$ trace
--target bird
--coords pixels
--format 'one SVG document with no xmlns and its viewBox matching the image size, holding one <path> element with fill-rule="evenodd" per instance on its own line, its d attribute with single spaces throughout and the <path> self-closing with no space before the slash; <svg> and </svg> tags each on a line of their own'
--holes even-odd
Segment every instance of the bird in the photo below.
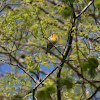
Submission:
<svg viewBox="0 0 100 100">
<path fill-rule="evenodd" d="M 47 54 L 50 49 L 56 44 L 58 37 L 56 34 L 57 33 L 52 33 L 50 37 L 48 39 L 47 48 L 45 54 Z"/>
</svg>

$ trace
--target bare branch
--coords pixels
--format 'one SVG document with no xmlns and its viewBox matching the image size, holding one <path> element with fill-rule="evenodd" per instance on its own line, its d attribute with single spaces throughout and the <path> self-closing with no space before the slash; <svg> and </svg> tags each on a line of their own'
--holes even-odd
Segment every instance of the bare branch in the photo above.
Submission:
<svg viewBox="0 0 100 100">
<path fill-rule="evenodd" d="M 77 15 L 76 16 L 77 19 L 83 12 L 85 12 L 90 5 L 93 4 L 94 0 L 93 0 L 89 2 L 85 8 L 84 6 L 84 9 Z"/>
<path fill-rule="evenodd" d="M 64 22 L 58 18 L 49 13 L 48 11 L 41 7 L 39 7 L 40 9 L 41 10 L 47 14 L 49 14 L 52 18 L 56 18 L 58 21 L 59 22 L 62 24 L 64 24 Z"/>
</svg>

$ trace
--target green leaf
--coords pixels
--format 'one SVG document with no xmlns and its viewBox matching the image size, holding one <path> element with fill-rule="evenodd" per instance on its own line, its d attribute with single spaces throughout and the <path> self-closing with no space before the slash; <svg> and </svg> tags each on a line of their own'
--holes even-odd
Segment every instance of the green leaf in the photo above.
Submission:
<svg viewBox="0 0 100 100">
<path fill-rule="evenodd" d="M 15 86 L 14 85 L 11 89 L 12 91 L 15 90 Z"/>
<path fill-rule="evenodd" d="M 70 0 L 68 1 L 72 4 L 75 0 Z"/>
<path fill-rule="evenodd" d="M 42 87 L 38 89 L 37 93 L 37 97 L 41 100 L 46 100 L 50 98 L 50 95 L 47 93 L 46 88 L 47 87 Z"/>
<path fill-rule="evenodd" d="M 30 93 L 28 94 L 21 99 L 26 100 L 27 100 L 28 95 L 29 96 L 32 96 L 32 93 Z"/>
<path fill-rule="evenodd" d="M 50 85 L 46 86 L 44 88 L 44 86 L 38 89 L 37 94 L 37 98 L 38 96 L 39 100 L 49 100 L 50 99 L 50 95 L 52 92 L 53 94 L 55 90 L 54 86 Z"/>
<path fill-rule="evenodd" d="M 49 93 L 51 93 L 55 91 L 55 90 L 54 86 L 50 85 L 49 84 L 46 88 L 46 91 Z"/>
<path fill-rule="evenodd" d="M 34 69 L 36 69 L 39 73 L 39 69 L 40 63 L 37 63 Z"/>
<path fill-rule="evenodd" d="M 68 2 L 70 0 L 65 0 L 65 2 Z"/>
<path fill-rule="evenodd" d="M 93 69 L 97 68 L 99 64 L 97 59 L 96 59 L 93 57 L 89 57 L 87 60 L 86 62 L 86 60 L 81 62 L 81 65 L 84 71 L 86 71 L 88 69 Z"/>
<path fill-rule="evenodd" d="M 89 72 L 88 72 L 90 76 L 91 77 L 95 77 L 96 73 L 96 70 L 94 69 L 89 69 Z"/>
<path fill-rule="evenodd" d="M 97 59 L 96 59 L 93 57 L 89 57 L 88 60 L 89 65 L 88 68 L 93 68 L 93 69 L 97 68 L 99 64 Z"/>
<path fill-rule="evenodd" d="M 62 17 L 67 18 L 72 14 L 72 9 L 69 7 L 65 7 L 65 8 L 62 12 Z"/>
<path fill-rule="evenodd" d="M 98 60 L 93 57 L 88 57 L 88 59 L 86 60 L 81 62 L 81 66 L 83 70 L 83 71 L 87 71 L 90 76 L 93 77 L 96 75 L 96 68 L 97 68 L 99 64 Z"/>
<path fill-rule="evenodd" d="M 64 86 L 68 89 L 71 89 L 73 86 L 72 79 L 68 77 L 63 77 L 65 78 L 61 78 L 59 79 L 61 87 L 65 87 Z"/>
<path fill-rule="evenodd" d="M 86 61 L 81 61 L 81 66 L 83 70 L 83 71 L 87 71 L 88 67 L 88 62 Z"/>
</svg>

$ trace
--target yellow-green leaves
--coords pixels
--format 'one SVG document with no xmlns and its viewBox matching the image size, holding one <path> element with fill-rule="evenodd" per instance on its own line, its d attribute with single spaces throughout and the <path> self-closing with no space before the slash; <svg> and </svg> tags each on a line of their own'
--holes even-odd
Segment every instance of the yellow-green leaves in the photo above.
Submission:
<svg viewBox="0 0 100 100">
<path fill-rule="evenodd" d="M 95 3 L 98 8 L 100 8 L 100 0 L 95 0 Z"/>
<path fill-rule="evenodd" d="M 5 18 L 7 16 L 4 14 L 2 14 L 1 17 Z"/>
<path fill-rule="evenodd" d="M 100 14 L 100 0 L 95 0 L 95 5 L 87 6 L 91 0 L 34 0 L 30 3 L 31 0 L 16 0 L 6 0 L 10 7 L 12 7 L 12 10 L 5 9 L 1 12 L 0 25 L 0 41 L 1 39 L 0 45 L 6 48 L 7 51 L 3 48 L 0 47 L 0 52 L 5 54 L 0 54 L 0 59 L 9 62 L 9 65 L 12 64 L 13 69 L 12 73 L 6 72 L 8 73 L 3 73 L 4 75 L 0 75 L 0 94 L 2 93 L 6 96 L 10 96 L 12 95 L 17 96 L 19 93 L 26 100 L 30 97 L 32 97 L 32 93 L 28 94 L 36 84 L 32 81 L 31 77 L 32 77 L 38 82 L 42 81 L 51 71 L 50 77 L 43 82 L 44 86 L 40 85 L 36 91 L 37 93 L 36 98 L 40 100 L 47 100 L 51 98 L 52 99 L 57 100 L 53 96 L 57 97 L 57 88 L 53 87 L 59 85 L 54 81 L 56 80 L 60 83 L 61 94 L 62 100 L 66 100 L 70 98 L 73 99 L 80 100 L 83 95 L 81 82 L 82 76 L 88 80 L 90 77 L 94 77 L 96 75 L 95 79 L 99 78 L 97 69 L 100 56 L 99 57 L 100 45 L 99 41 L 100 33 L 99 22 L 98 18 Z M 63 59 L 62 52 L 64 55 L 69 46 L 72 46 L 71 50 L 66 59 L 66 63 L 68 60 L 72 67 L 68 66 L 65 62 L 62 70 L 60 79 L 57 80 L 57 74 L 57 70 L 52 73 L 52 70 L 59 66 L 60 66 L 61 61 L 59 58 Z M 48 38 L 53 31 L 58 35 L 58 39 L 55 49 L 55 47 L 51 49 L 52 55 L 51 53 L 45 54 Z M 70 45 L 68 43 L 68 33 L 72 31 L 70 30 L 75 31 L 70 35 L 73 36 L 73 43 Z M 74 24 L 74 19 L 72 19 L 73 13 L 73 9 L 76 15 L 82 12 L 82 13 L 78 19 L 77 17 Z M 26 55 L 23 62 L 20 62 L 19 57 L 20 59 L 21 52 L 24 52 Z M 83 69 L 83 74 L 77 75 L 75 70 L 72 69 L 76 69 L 80 73 L 80 69 Z M 89 55 L 98 57 L 98 60 L 93 57 L 86 59 Z M 18 61 L 12 61 L 11 57 L 15 57 Z M 23 68 L 25 70 L 19 69 L 18 65 Z M 83 84 L 88 86 L 90 86 L 87 82 Z M 88 7 L 83 13 L 84 7 Z M 79 62 L 81 67 L 76 68 L 79 64 Z M 5 69 L 8 71 L 7 66 Z M 72 24 L 75 25 L 72 28 Z M 17 65 L 18 66 L 13 66 L 13 65 Z M 25 74 L 28 73 L 29 75 Z M 72 6 L 73 3 L 73 8 Z M 0 63 L 1 65 L 1 60 Z M 17 93 L 16 91 L 17 88 Z M 10 61 L 11 58 L 11 62 Z"/>
<path fill-rule="evenodd" d="M 39 73 L 39 69 L 40 63 L 37 63 L 34 69 L 36 69 Z"/>
<path fill-rule="evenodd" d="M 32 93 L 30 93 L 28 94 L 21 99 L 23 100 L 27 100 L 28 96 L 32 96 Z"/>
</svg>

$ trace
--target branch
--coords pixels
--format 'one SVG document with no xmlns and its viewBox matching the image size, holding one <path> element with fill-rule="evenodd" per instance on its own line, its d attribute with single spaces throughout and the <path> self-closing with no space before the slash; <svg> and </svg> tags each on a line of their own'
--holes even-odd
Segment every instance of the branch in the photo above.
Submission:
<svg viewBox="0 0 100 100">
<path fill-rule="evenodd" d="M 43 46 L 38 45 L 34 43 L 30 44 L 26 44 L 18 42 L 19 41 L 14 41 L 10 39 L 10 41 L 14 43 L 14 44 L 18 44 L 22 46 L 34 46 L 38 48 L 40 48 L 44 50 L 45 50 L 47 49 Z M 87 81 L 93 86 L 96 87 L 96 86 L 82 76 L 73 66 L 66 61 L 65 63 L 69 65 L 71 69 L 73 69 L 79 76 L 83 78 Z M 48 52 L 51 54 L 62 61 L 63 59 L 57 55 L 50 51 Z M 68 53 L 69 49 L 68 48 L 66 53 Z M 70 49 L 71 46 L 72 45 L 68 45 Z M 72 28 L 70 32 L 74 31 L 72 30 Z M 17 60 L 16 58 L 15 60 Z M 70 36 L 71 36 L 71 35 L 70 34 Z M 71 42 L 71 41 L 70 40 L 70 42 Z M 18 63 L 19 63 L 19 62 L 18 61 Z M 57 66 L 57 68 L 58 68 L 58 67 Z"/>
<path fill-rule="evenodd" d="M 93 38 L 86 36 L 85 38 L 90 40 L 91 42 L 95 42 L 100 43 L 100 39 L 99 41 L 100 37 L 94 38 Z"/>
<path fill-rule="evenodd" d="M 32 76 L 30 75 L 24 70 L 24 66 L 14 56 L 11 55 L 12 54 L 7 51 L 7 49 L 5 47 L 1 46 L 3 50 L 4 49 L 6 51 L 5 53 L 12 57 L 11 58 L 13 58 L 19 65 L 14 65 L 14 64 L 7 62 L 7 63 L 9 63 L 9 64 L 19 67 L 22 70 L 36 83 L 36 82 Z M 0 60 L 3 61 L 3 60 Z M 21 65 L 19 66 L 19 65 Z M 20 66 L 22 66 L 20 67 Z M 1 53 L 1 52 L 0 52 Z"/>
<path fill-rule="evenodd" d="M 59 3 L 57 3 L 53 0 L 46 0 L 49 2 L 53 4 L 53 5 L 57 5 Z"/>
<path fill-rule="evenodd" d="M 89 2 L 85 8 L 84 6 L 84 8 L 77 16 L 76 14 L 76 18 L 80 17 L 81 14 L 86 11 L 88 7 L 92 4 L 93 4 L 94 0 L 93 0 Z"/>
<path fill-rule="evenodd" d="M 19 98 L 15 97 L 9 97 L 5 95 L 0 95 L 0 99 L 3 100 L 8 100 L 6 99 L 11 100 L 9 99 L 14 100 L 22 100 L 22 97 Z"/>
<path fill-rule="evenodd" d="M 99 83 L 100 85 L 100 80 L 88 80 L 92 82 L 90 83 Z M 82 84 L 82 81 L 78 81 L 74 84 Z M 84 83 L 87 84 L 87 82 Z"/>
<path fill-rule="evenodd" d="M 58 68 L 59 70 L 57 74 L 57 100 L 61 100 L 61 90 L 60 86 L 59 79 L 61 75 L 61 71 L 63 66 L 63 62 L 61 65 L 62 66 Z"/>
<path fill-rule="evenodd" d="M 35 100 L 34 94 L 35 96 L 35 91 L 46 79 L 55 71 L 56 71 L 57 68 L 58 70 L 59 66 L 58 66 L 48 74 L 42 81 L 33 88 L 33 100 Z"/>
<path fill-rule="evenodd" d="M 4 47 L 0 45 L 0 47 L 1 47 L 7 52 L 0 52 L 0 53 L 7 54 L 15 61 L 22 67 L 24 68 L 24 67 L 12 54 L 11 56 L 11 52 L 10 54 L 7 49 Z"/>
<path fill-rule="evenodd" d="M 40 83 L 36 85 L 33 89 L 37 89 L 49 76 L 60 67 L 62 66 L 58 66 L 50 72 Z M 72 68 L 79 76 L 80 74 L 80 77 L 84 78 L 88 83 L 92 84 L 92 87 L 93 85 L 96 89 L 97 87 L 93 84 L 91 83 L 93 82 L 91 82 L 83 77 L 72 65 L 68 62 L 64 62 L 69 65 L 71 69 Z"/>
<path fill-rule="evenodd" d="M 100 85 L 95 91 L 87 100 L 91 100 L 96 94 L 99 90 L 100 92 Z"/>
<path fill-rule="evenodd" d="M 79 49 L 78 42 L 78 28 L 79 20 L 77 18 L 76 29 L 76 35 L 75 33 L 76 39 L 76 49 L 77 55 L 77 59 L 79 63 L 79 66 L 81 62 L 80 61 Z M 82 85 L 81 83 L 83 95 L 82 93 L 83 96 L 83 99 L 86 100 L 86 90 L 84 82 L 84 79 L 82 79 Z M 80 65 L 81 70 L 81 74 L 84 75 L 83 72 L 83 70 L 81 66 Z M 84 53 L 83 52 L 83 54 L 84 54 Z"/>
<path fill-rule="evenodd" d="M 18 65 L 14 65 L 15 66 L 19 67 L 22 70 L 36 83 L 37 83 L 36 80 L 21 67 Z M 13 65 L 13 64 L 12 64 Z"/>
<path fill-rule="evenodd" d="M 69 52 L 71 48 L 73 38 L 71 34 L 73 32 L 73 28 L 75 25 L 75 13 L 73 11 L 73 20 L 71 29 L 69 30 L 68 37 L 68 47 L 65 53 L 65 56 L 64 54 L 62 61 L 61 59 L 61 63 L 57 76 L 57 96 L 58 100 L 61 100 L 61 90 L 60 86 L 59 79 L 61 75 L 61 71 L 63 66 L 65 62 Z"/>
<path fill-rule="evenodd" d="M 60 30 L 67 31 L 67 28 L 62 28 L 62 25 L 57 24 L 52 22 L 47 22 L 47 24 L 52 25 L 60 29 Z M 39 17 L 38 18 L 41 22 L 41 18 Z"/>
<path fill-rule="evenodd" d="M 24 68 L 20 67 L 19 65 L 15 65 L 6 61 L 0 60 L 1 61 L 11 65 L 16 66 L 18 67 L 26 73 L 35 83 L 37 83 L 33 77 L 26 72 Z"/>
<path fill-rule="evenodd" d="M 75 68 L 68 62 L 66 62 L 66 59 L 64 63 L 68 64 L 70 68 L 74 70 L 77 74 L 79 76 L 89 83 L 96 88 L 97 88 L 95 85 L 85 78 L 84 78 L 82 74 L 79 73 L 76 69 L 77 68 Z M 42 48 L 42 49 L 46 50 L 46 48 L 42 46 L 40 46 L 34 43 L 30 44 L 27 44 L 21 43 L 17 41 L 9 40 L 15 44 L 18 44 L 22 46 L 34 46 L 38 48 Z M 33 90 L 34 92 L 36 88 L 42 84 L 42 82 L 46 80 L 55 70 L 59 68 L 58 66 L 50 73 L 49 74 L 46 78 L 45 76 L 45 79 L 40 82 Z M 50 51 L 48 52 L 53 55 L 54 55 L 54 56 L 62 61 L 63 59 L 57 55 Z M 71 46 L 72 45 L 68 45 L 68 49 L 67 49 L 66 54 L 66 56 L 69 51 Z M 68 39 L 70 39 L 69 43 L 71 43 L 72 42 L 71 38 Z M 72 28 L 69 33 L 74 31 L 72 30 Z M 70 34 L 68 35 L 72 37 Z M 33 97 L 35 98 L 34 95 Z M 34 98 L 33 100 L 35 100 Z M 66 57 L 64 59 L 67 57 L 63 56 Z"/>
<path fill-rule="evenodd" d="M 38 48 L 40 48 L 44 50 L 46 50 L 46 48 L 42 46 L 38 45 L 34 43 L 30 44 L 27 44 L 21 43 L 17 41 L 9 40 L 12 42 L 16 44 L 18 44 L 22 46 L 34 46 Z M 75 67 L 74 67 L 66 60 L 65 59 L 66 62 L 65 63 L 69 65 L 70 68 L 74 70 L 77 74 L 78 75 L 83 78 L 89 83 L 96 88 L 96 86 L 90 82 L 90 81 L 86 79 L 77 71 Z M 48 52 L 57 58 L 62 61 L 62 58 L 50 51 Z M 57 69 L 59 68 L 57 67 L 53 72 Z M 69 46 L 71 46 L 70 44 Z M 0 53 L 2 53 L 1 51 Z M 6 54 L 7 54 L 7 53 L 6 52 Z M 50 76 L 50 75 L 49 74 L 49 76 Z"/>
<path fill-rule="evenodd" d="M 1 6 L 0 4 L 1 8 L 0 12 L 2 12 L 6 7 L 6 3 L 3 1 L 5 0 L 1 1 Z"/>
<path fill-rule="evenodd" d="M 90 13 L 89 16 L 92 16 L 94 19 L 96 23 L 100 24 L 99 19 L 98 21 L 98 16 L 94 15 L 96 14 Z"/>
<path fill-rule="evenodd" d="M 56 18 L 58 21 L 59 22 L 62 24 L 64 24 L 64 22 L 58 18 L 49 13 L 48 11 L 41 7 L 39 7 L 40 9 L 41 10 L 47 14 L 49 14 L 52 18 Z"/>
<path fill-rule="evenodd" d="M 69 62 L 64 62 L 67 64 L 68 64 L 70 68 L 74 70 L 77 74 L 78 76 L 82 78 L 94 87 L 97 88 L 97 86 L 92 83 L 92 82 L 85 78 L 84 77 L 84 76 L 75 69 Z"/>
</svg>

